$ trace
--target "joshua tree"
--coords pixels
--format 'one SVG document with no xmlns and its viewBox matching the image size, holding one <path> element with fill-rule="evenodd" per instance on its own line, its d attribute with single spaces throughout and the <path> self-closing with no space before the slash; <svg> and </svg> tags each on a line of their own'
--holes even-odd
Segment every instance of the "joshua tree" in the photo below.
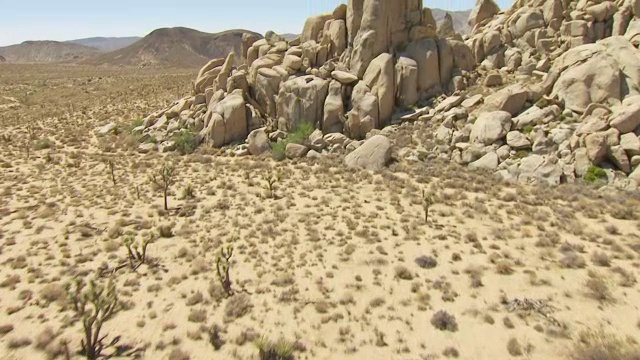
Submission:
<svg viewBox="0 0 640 360">
<path fill-rule="evenodd" d="M 81 342 L 81 353 L 89 360 L 94 360 L 99 358 L 105 347 L 104 342 L 106 336 L 101 336 L 101 329 L 105 322 L 112 318 L 117 311 L 119 303 L 116 288 L 111 279 L 106 286 L 98 283 L 94 280 L 89 280 L 87 284 L 84 279 L 78 278 L 69 288 L 68 292 L 69 302 L 72 306 L 78 318 L 82 321 L 84 333 L 83 339 Z M 117 338 L 110 344 L 112 345 L 117 342 Z"/>
<path fill-rule="evenodd" d="M 164 210 L 168 212 L 168 193 L 171 186 L 175 184 L 175 166 L 172 164 L 165 163 L 157 172 L 150 175 L 150 179 L 153 185 L 157 188 L 163 190 L 164 202 Z"/>
<path fill-rule="evenodd" d="M 117 182 L 115 172 L 115 162 L 112 160 L 114 159 L 109 159 L 105 161 L 106 165 L 108 166 L 111 177 L 112 182 L 115 187 L 117 184 Z"/>
<path fill-rule="evenodd" d="M 130 237 L 125 237 L 124 243 L 127 249 L 130 265 L 133 271 L 142 265 L 146 263 L 146 254 L 148 245 L 152 242 L 153 238 L 150 236 L 145 240 L 140 243 L 136 242 Z"/>
<path fill-rule="evenodd" d="M 429 212 L 430 207 L 432 206 L 434 202 L 433 197 L 429 195 L 423 190 L 422 193 L 423 202 L 423 206 L 425 217 L 425 224 L 429 223 L 428 222 Z"/>
<path fill-rule="evenodd" d="M 229 272 L 230 270 L 230 260 L 233 254 L 233 249 L 230 245 L 226 248 L 222 247 L 220 254 L 217 258 L 216 262 L 216 266 L 218 278 L 221 285 L 227 296 L 233 295 L 233 291 L 231 287 L 231 281 Z"/>
<path fill-rule="evenodd" d="M 267 193 L 266 196 L 268 198 L 275 198 L 275 186 L 281 179 L 281 177 L 279 173 L 274 173 L 270 171 L 266 172 L 263 176 L 263 180 L 265 181 L 265 188 Z"/>
</svg>

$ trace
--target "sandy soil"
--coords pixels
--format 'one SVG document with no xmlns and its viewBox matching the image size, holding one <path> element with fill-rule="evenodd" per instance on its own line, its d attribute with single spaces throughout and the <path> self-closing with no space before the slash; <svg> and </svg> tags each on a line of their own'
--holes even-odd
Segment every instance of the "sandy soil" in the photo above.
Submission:
<svg viewBox="0 0 640 360">
<path fill-rule="evenodd" d="M 104 285 L 110 277 L 116 285 L 120 306 L 104 327 L 105 345 L 118 336 L 120 350 L 142 359 L 259 359 L 256 340 L 282 341 L 294 347 L 294 359 L 429 359 L 455 357 L 466 359 L 571 359 L 582 331 L 603 329 L 623 337 L 638 334 L 640 295 L 636 281 L 640 243 L 639 202 L 631 195 L 579 186 L 547 188 L 502 183 L 485 174 L 442 163 L 397 163 L 381 173 L 355 172 L 344 168 L 339 158 L 292 162 L 218 156 L 216 150 L 204 149 L 187 156 L 135 153 L 124 129 L 140 116 L 189 88 L 186 72 L 162 74 L 79 68 L 0 67 L 0 90 L 22 104 L 0 109 L 0 359 L 30 359 L 64 358 L 65 346 L 75 359 L 83 336 L 82 325 L 68 300 L 66 287 L 75 279 L 94 279 Z M 175 184 L 169 189 L 169 211 L 164 211 L 162 194 L 148 180 L 166 164 L 176 166 Z M 216 258 L 225 247 L 232 246 L 230 273 L 233 295 L 224 295 L 216 271 Z M 125 240 L 139 242 L 150 239 L 147 262 L 134 270 L 129 266 Z M 97 139 L 94 130 L 109 121 L 119 122 L 121 134 Z M 281 174 L 273 195 L 268 192 L 264 175 Z M 426 223 L 422 190 L 434 197 Z M 117 349 L 111 346 L 102 352 L 109 355 Z M 17 70 L 29 75 L 17 80 Z"/>
</svg>

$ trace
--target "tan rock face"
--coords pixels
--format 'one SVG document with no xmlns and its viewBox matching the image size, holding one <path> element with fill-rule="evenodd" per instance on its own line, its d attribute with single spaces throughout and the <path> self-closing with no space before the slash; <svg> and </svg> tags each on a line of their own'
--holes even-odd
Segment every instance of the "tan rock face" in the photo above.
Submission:
<svg viewBox="0 0 640 360">
<path fill-rule="evenodd" d="M 407 57 L 400 57 L 396 64 L 396 104 L 400 107 L 408 107 L 418 102 L 418 67 L 416 61 Z"/>
<path fill-rule="evenodd" d="M 380 135 L 375 135 L 366 141 L 359 147 L 345 157 L 345 165 L 350 168 L 356 168 L 375 171 L 383 169 L 389 161 L 391 157 L 392 145 L 387 137 Z"/>
<path fill-rule="evenodd" d="M 281 130 L 290 132 L 296 130 L 301 122 L 305 121 L 315 125 L 320 123 L 323 118 L 324 103 L 328 93 L 329 82 L 320 78 L 310 75 L 292 79 L 282 83 L 280 89 L 276 102 L 277 104 L 278 128 Z"/>
<path fill-rule="evenodd" d="M 350 66 L 352 72 L 359 77 L 363 76 L 371 61 L 382 53 L 398 47 L 407 44 L 410 38 L 411 27 L 422 25 L 422 17 L 423 9 L 421 0 L 400 0 L 396 1 L 380 0 L 363 0 L 362 5 L 362 16 L 359 24 L 357 15 L 359 3 L 353 3 L 357 8 L 353 11 L 351 29 L 358 29 L 357 34 L 353 39 L 353 50 L 351 55 Z"/>
<path fill-rule="evenodd" d="M 368 69 L 364 75 L 363 82 L 370 88 L 372 93 L 376 95 L 378 99 L 379 110 L 378 112 L 379 116 L 378 119 L 381 126 L 385 126 L 392 116 L 394 110 L 395 88 L 395 71 L 393 63 L 393 57 L 389 54 L 383 53 L 370 62 Z"/>
<path fill-rule="evenodd" d="M 321 129 L 324 134 L 335 133 L 342 133 L 345 120 L 343 97 L 342 99 L 342 84 L 336 80 L 330 82 L 328 90 L 328 94 L 324 104 L 323 115 L 323 119 Z"/>
<path fill-rule="evenodd" d="M 318 41 L 318 37 L 325 25 L 325 23 L 333 18 L 332 14 L 323 14 L 321 15 L 313 16 L 307 19 L 304 26 L 301 36 L 301 42 L 303 43 L 311 40 Z"/>
</svg>

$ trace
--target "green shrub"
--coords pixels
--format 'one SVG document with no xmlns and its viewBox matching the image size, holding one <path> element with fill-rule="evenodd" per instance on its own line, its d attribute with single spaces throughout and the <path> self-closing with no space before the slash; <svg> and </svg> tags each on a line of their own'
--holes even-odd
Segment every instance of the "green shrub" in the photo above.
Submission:
<svg viewBox="0 0 640 360">
<path fill-rule="evenodd" d="M 516 158 L 521 159 L 527 157 L 529 153 L 525 150 L 520 150 L 516 152 L 515 157 Z"/>
<path fill-rule="evenodd" d="M 289 143 L 299 144 L 302 145 L 309 137 L 313 133 L 314 129 L 313 125 L 310 122 L 302 121 L 293 133 L 288 136 L 287 139 Z"/>
<path fill-rule="evenodd" d="M 294 132 L 290 133 L 286 138 L 278 142 L 272 146 L 272 155 L 275 160 L 282 160 L 285 158 L 285 154 L 286 146 L 290 143 L 303 145 L 305 142 L 313 132 L 314 128 L 313 124 L 303 120 L 299 125 Z"/>
<path fill-rule="evenodd" d="M 585 174 L 583 178 L 585 182 L 589 183 L 593 183 L 597 182 L 601 180 L 605 180 L 607 179 L 607 175 L 604 169 L 601 168 L 596 166 L 590 166 Z"/>
<path fill-rule="evenodd" d="M 196 134 L 190 129 L 185 129 L 180 132 L 174 140 L 175 141 L 176 149 L 183 155 L 190 154 L 194 152 L 198 145 Z"/>
<path fill-rule="evenodd" d="M 524 132 L 522 133 L 528 134 L 532 132 L 534 128 L 534 126 L 529 124 L 524 127 L 522 131 Z"/>
<path fill-rule="evenodd" d="M 279 161 L 284 159 L 285 158 L 285 154 L 286 146 L 288 143 L 285 138 L 285 140 L 280 141 L 273 145 L 272 148 L 272 155 L 274 159 Z"/>
</svg>

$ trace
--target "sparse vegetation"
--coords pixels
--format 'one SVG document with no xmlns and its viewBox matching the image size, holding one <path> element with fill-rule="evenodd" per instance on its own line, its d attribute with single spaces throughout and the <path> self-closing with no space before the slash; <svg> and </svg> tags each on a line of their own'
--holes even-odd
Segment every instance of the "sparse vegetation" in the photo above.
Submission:
<svg viewBox="0 0 640 360">
<path fill-rule="evenodd" d="M 119 310 L 119 303 L 117 291 L 115 285 L 111 280 L 105 285 L 93 280 L 87 282 L 83 279 L 78 279 L 70 285 L 68 290 L 69 302 L 78 320 L 82 322 L 84 334 L 81 344 L 81 354 L 89 360 L 95 360 L 101 357 L 102 353 L 106 346 L 104 342 L 107 336 L 101 334 L 102 329 L 104 324 L 113 317 L 115 313 Z"/>
</svg>

